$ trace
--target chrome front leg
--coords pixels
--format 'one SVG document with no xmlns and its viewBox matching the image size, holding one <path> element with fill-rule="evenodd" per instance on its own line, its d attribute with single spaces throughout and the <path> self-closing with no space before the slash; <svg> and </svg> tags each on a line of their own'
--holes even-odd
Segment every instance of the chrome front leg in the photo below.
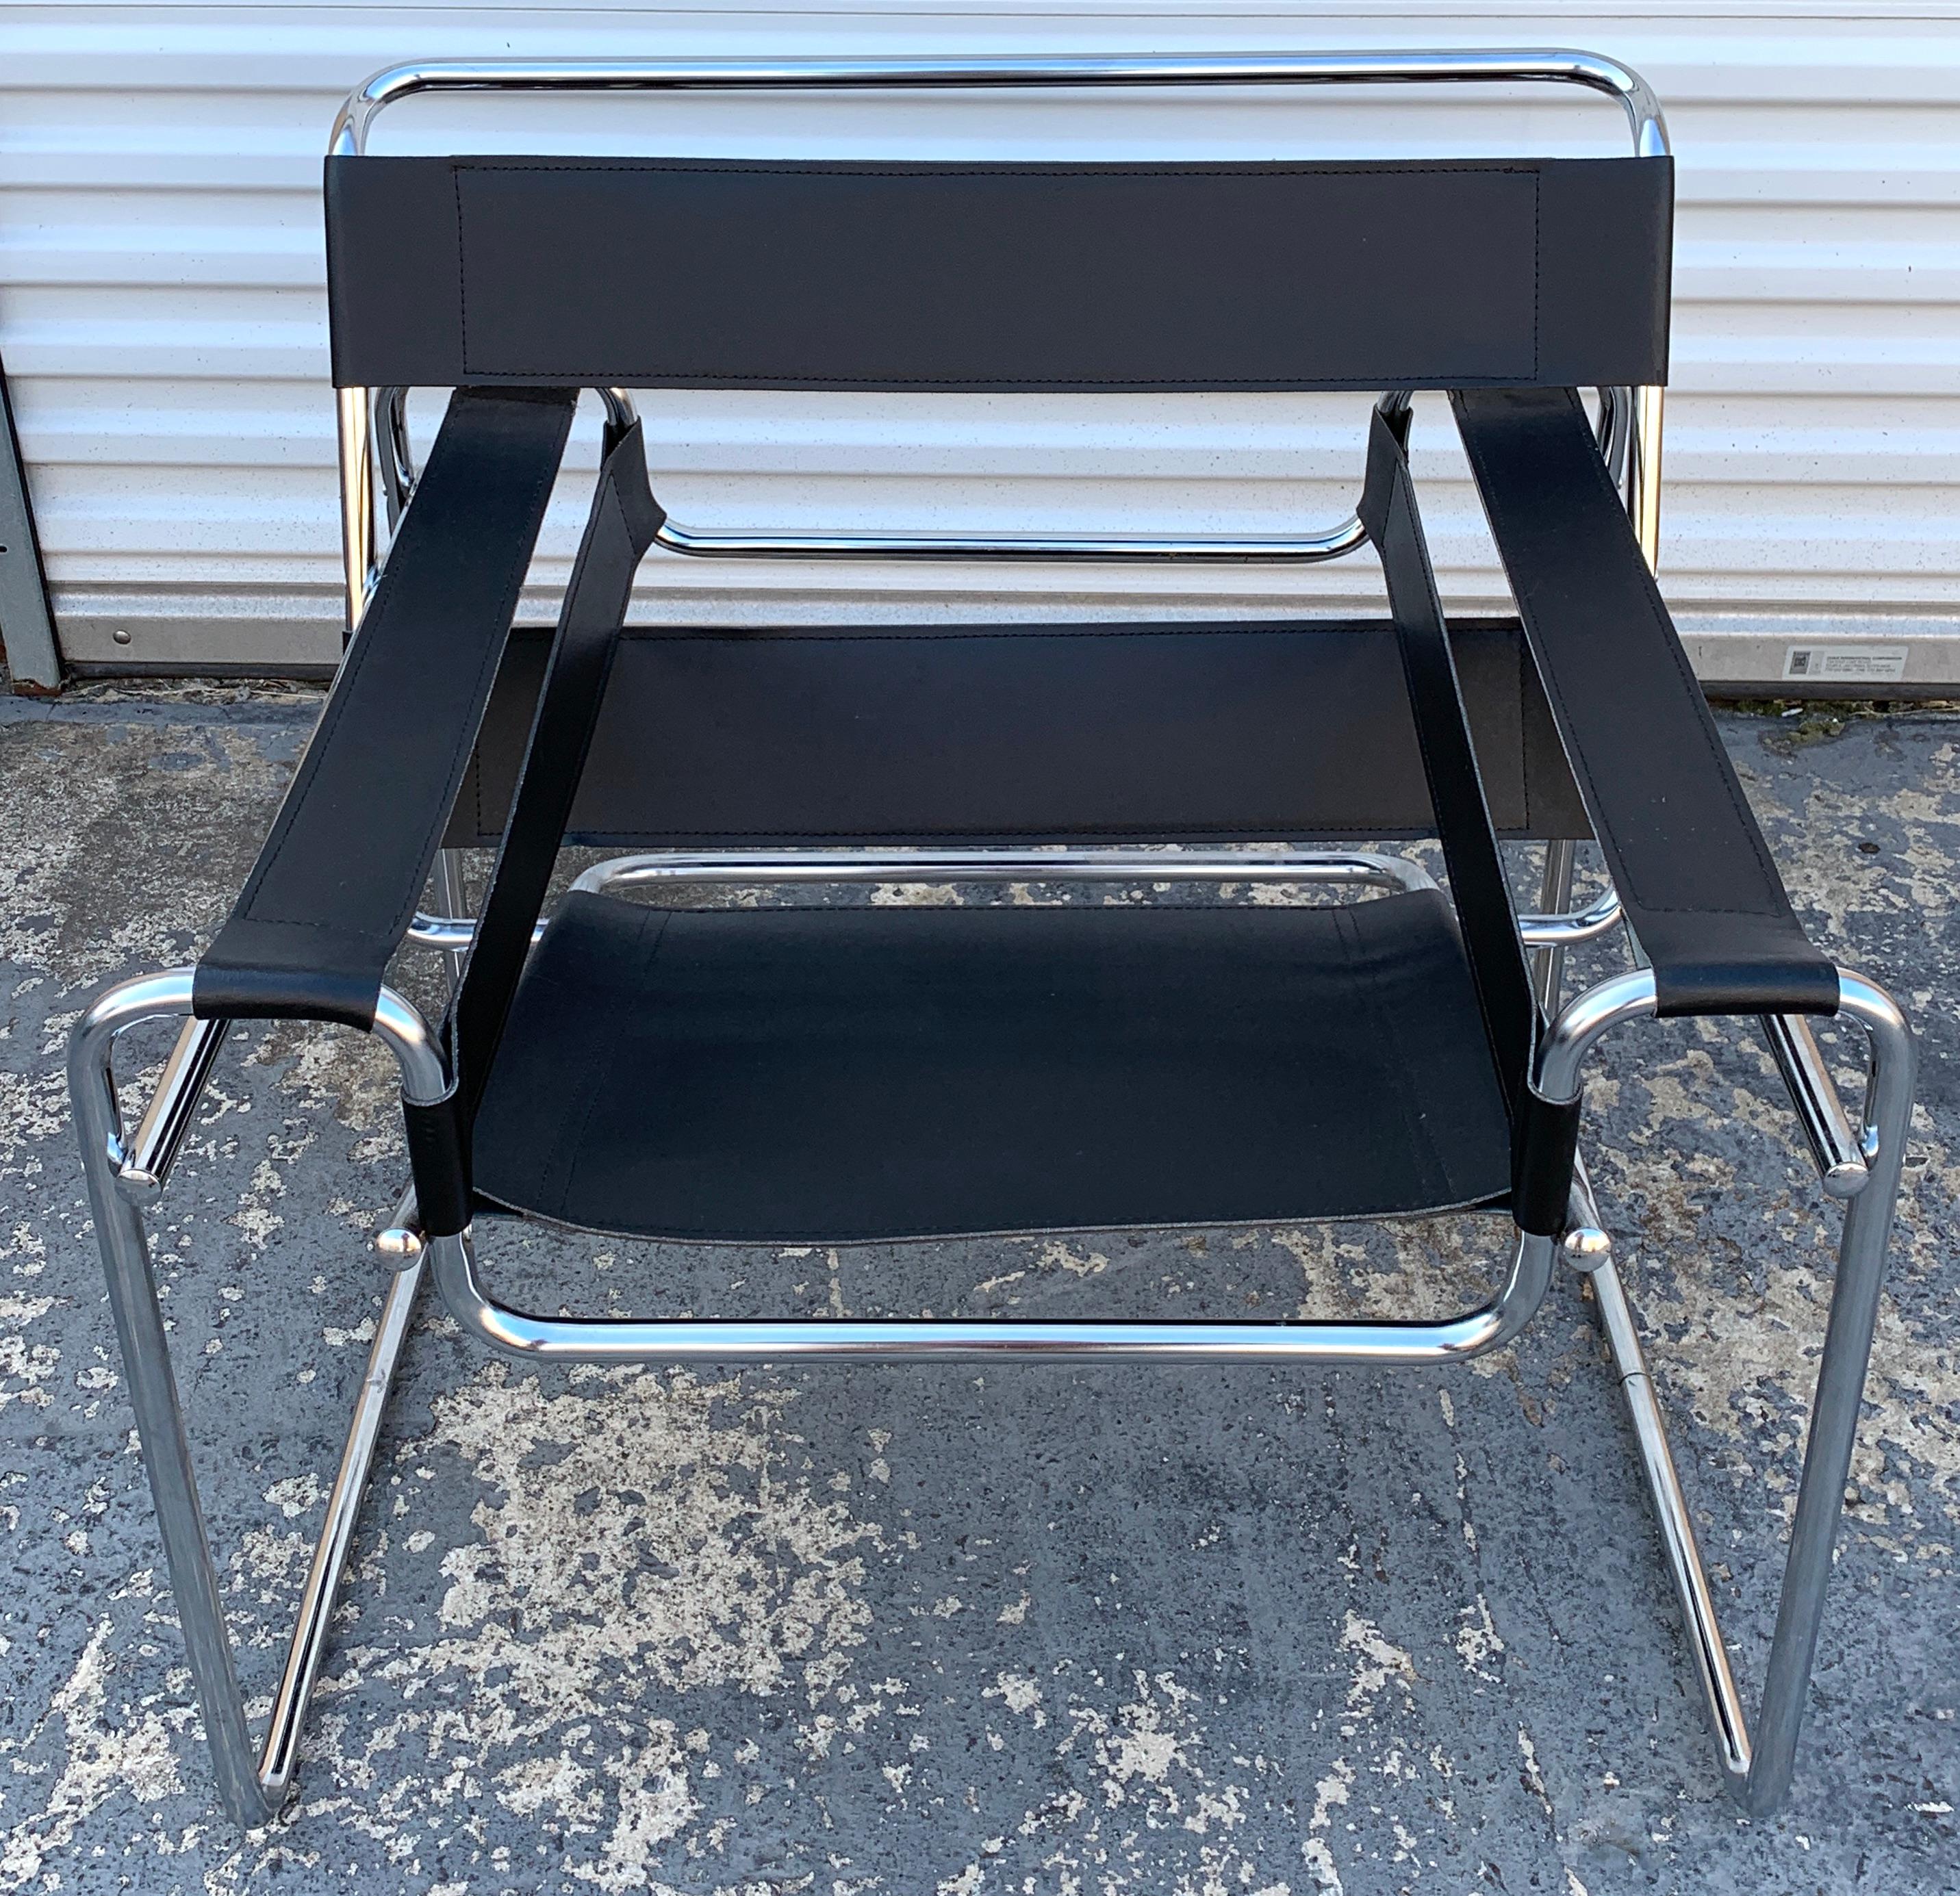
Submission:
<svg viewBox="0 0 1960 1896">
<path fill-rule="evenodd" d="M 291 1789 L 300 1735 L 315 1681 L 389 1392 L 421 1283 L 418 1263 L 396 1274 L 387 1296 L 311 1565 L 262 1751 L 253 1742 L 225 1622 L 150 1259 L 141 1203 L 160 1194 L 226 1023 L 189 1021 L 138 1136 L 135 1157 L 126 1150 L 113 1077 L 113 1045 L 119 1032 L 144 1020 L 190 1014 L 192 970 L 182 969 L 126 982 L 103 994 L 84 1015 L 72 1039 L 68 1070 L 72 1101 L 120 1353 L 221 1802 L 241 1828 L 258 1828 L 276 1815 Z M 377 1026 L 405 1066 L 427 1080 L 418 1015 L 399 997 L 387 995 Z"/>
<path fill-rule="evenodd" d="M 1863 1027 L 1871 1050 L 1871 1084 L 1863 1134 L 1856 1140 L 1869 1174 L 1847 1205 L 1829 1315 L 1759 1717 L 1752 1739 L 1636 1325 L 1583 1172 L 1574 1190 L 1572 1219 L 1564 1247 L 1568 1261 L 1589 1274 L 1602 1325 L 1638 1443 L 1641 1463 L 1732 1795 L 1753 1815 L 1769 1815 L 1783 1802 L 1791 1783 L 1875 1329 L 1914 1095 L 1917 1054 L 1902 1011 L 1876 985 L 1841 969 L 1840 1016 Z M 1566 1009 L 1547 1042 L 1547 1063 L 1570 1098 L 1585 1051 L 1612 1024 L 1653 1011 L 1653 977 L 1643 971 L 1601 985 Z M 1808 1121 L 1804 1127 L 1828 1191 L 1836 1182 Z"/>
</svg>

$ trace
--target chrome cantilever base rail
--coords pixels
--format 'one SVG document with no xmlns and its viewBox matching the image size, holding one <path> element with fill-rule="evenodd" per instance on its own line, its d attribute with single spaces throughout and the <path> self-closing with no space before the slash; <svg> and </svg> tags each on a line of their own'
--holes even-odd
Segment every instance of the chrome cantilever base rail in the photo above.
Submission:
<svg viewBox="0 0 1960 1896">
<path fill-rule="evenodd" d="M 1503 1287 L 1480 1309 L 1443 1322 L 1216 1323 L 819 1319 L 769 1322 L 584 1319 L 534 1316 L 497 1303 L 479 1275 L 470 1234 L 406 1242 L 378 1325 L 262 1747 L 254 1745 L 226 1629 L 145 1234 L 142 1206 L 162 1190 L 226 1024 L 188 1019 L 134 1142 L 126 1144 L 111 1066 L 116 1037 L 138 1021 L 190 1014 L 193 971 L 180 969 L 124 983 L 100 997 L 77 1024 L 68 1075 L 109 1295 L 221 1801 L 240 1825 L 253 1828 L 275 1818 L 292 1787 L 298 1746 L 390 1385 L 426 1268 L 449 1311 L 473 1335 L 501 1352 L 542 1361 L 971 1360 L 1005 1356 L 1373 1364 L 1452 1363 L 1498 1347 L 1517 1334 L 1542 1303 L 1551 1273 L 1554 1241 L 1520 1233 Z M 1876 1319 L 1913 1090 L 1915 1051 L 1904 1017 L 1881 989 L 1844 972 L 1841 1017 L 1864 1028 L 1873 1057 L 1860 1148 L 1869 1168 L 1866 1186 L 1849 1203 L 1795 1522 L 1757 1732 L 1752 1742 L 1631 1312 L 1582 1173 L 1564 1247 L 1568 1261 L 1589 1274 L 1630 1414 L 1731 1789 L 1752 1814 L 1773 1809 L 1789 1786 Z M 1537 1083 L 1547 1098 L 1576 1098 L 1584 1058 L 1609 1029 L 1654 1012 L 1653 975 L 1640 969 L 1589 990 L 1561 1011 L 1542 1048 Z M 427 1104 L 444 1096 L 449 1080 L 435 1039 L 413 1005 L 387 990 L 374 1026 L 399 1061 L 405 1099 Z M 413 1228 L 412 1198 L 396 1222 Z"/>
<path fill-rule="evenodd" d="M 436 1287 L 449 1311 L 472 1335 L 504 1353 L 530 1360 L 595 1363 L 809 1360 L 966 1360 L 1009 1356 L 1367 1364 L 1431 1364 L 1471 1360 L 1510 1341 L 1536 1312 L 1550 1284 L 1554 1242 L 1520 1233 L 1507 1280 L 1491 1302 L 1459 1318 L 1437 1322 L 1047 1322 L 1024 1319 L 791 1319 L 767 1321 L 543 1318 L 500 1305 L 482 1286 L 469 1233 L 432 1239 L 428 1248 Z"/>
</svg>

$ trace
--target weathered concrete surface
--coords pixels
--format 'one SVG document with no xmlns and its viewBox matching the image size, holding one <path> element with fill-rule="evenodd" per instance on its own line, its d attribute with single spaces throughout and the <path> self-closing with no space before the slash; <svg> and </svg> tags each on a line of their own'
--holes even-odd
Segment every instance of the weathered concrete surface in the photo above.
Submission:
<svg viewBox="0 0 1960 1896">
<path fill-rule="evenodd" d="M 1960 861 L 1959 721 L 1920 714 L 1801 740 L 1794 725 L 1732 717 L 1724 727 L 1818 938 L 1898 988 L 1917 1013 L 1929 1055 L 1904 1224 L 1797 1788 L 1787 1816 L 1752 1826 L 1723 1801 L 1602 1352 L 1571 1284 L 1514 1351 L 1456 1373 L 895 1369 L 536 1376 L 485 1359 L 432 1315 L 414 1336 L 291 1815 L 243 1839 L 215 1811 L 65 1121 L 63 1035 L 99 983 L 191 953 L 236 887 L 314 709 L 310 694 L 96 692 L 0 715 L 0 1511 L 8 1581 L 0 1602 L 0 1891 L 676 1891 L 1304 1896 L 1306 1891 L 1927 1891 L 1960 1889 L 1960 1379 L 1955 1372 L 1954 867 Z M 352 1038 L 277 1029 L 228 1053 L 157 1228 L 158 1261 L 251 1689 L 269 1690 L 379 1292 L 364 1243 L 402 1172 L 386 1064 Z M 1589 1148 L 1654 1350 L 1741 1662 L 1760 1665 L 1834 1236 L 1757 1042 L 1724 1026 L 1628 1034 L 1594 1081 Z M 1377 1309 L 1451 1302 L 1488 1265 L 1468 1226 L 1378 1236 L 1346 1229 L 733 1257 L 504 1242 L 490 1255 L 529 1300 L 669 1309 Z"/>
</svg>

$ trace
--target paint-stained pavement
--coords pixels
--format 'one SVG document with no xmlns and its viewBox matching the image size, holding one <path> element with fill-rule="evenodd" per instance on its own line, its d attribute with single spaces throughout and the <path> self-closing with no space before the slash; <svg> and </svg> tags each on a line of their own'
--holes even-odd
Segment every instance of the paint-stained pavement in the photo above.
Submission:
<svg viewBox="0 0 1960 1896">
<path fill-rule="evenodd" d="M 1306 1893 L 1960 1891 L 1960 1401 L 1952 889 L 1960 856 L 1960 719 L 1919 712 L 1829 727 L 1730 714 L 1723 728 L 1816 938 L 1901 993 L 1927 1054 L 1903 1221 L 1801 1767 L 1787 1815 L 1748 1824 L 1723 1799 L 1602 1351 L 1570 1280 L 1517 1347 L 1468 1370 L 1391 1374 L 1268 1369 L 829 1367 L 698 1374 L 530 1371 L 485 1359 L 431 1311 L 413 1336 L 290 1813 L 243 1838 L 215 1809 L 67 1131 L 61 1051 L 69 1023 L 107 979 L 190 956 L 235 889 L 317 706 L 311 692 L 96 689 L 0 710 L 0 1891 L 653 1891 L 1307 1896 Z M 402 1171 L 387 1064 L 355 1037 L 279 1027 L 228 1051 L 155 1229 L 185 1395 L 251 1691 L 269 1692 L 383 1281 L 366 1245 Z M 1593 1079 L 1587 1147 L 1653 1350 L 1734 1643 L 1752 1678 L 1762 1655 L 1834 1234 L 1754 1032 L 1694 1023 L 1625 1034 Z M 1490 1233 L 1468 1223 L 1376 1235 L 1341 1228 L 779 1254 L 492 1242 L 487 1257 L 525 1302 L 703 1312 L 994 1309 L 1047 1312 L 1437 1309 L 1481 1283 Z"/>
</svg>

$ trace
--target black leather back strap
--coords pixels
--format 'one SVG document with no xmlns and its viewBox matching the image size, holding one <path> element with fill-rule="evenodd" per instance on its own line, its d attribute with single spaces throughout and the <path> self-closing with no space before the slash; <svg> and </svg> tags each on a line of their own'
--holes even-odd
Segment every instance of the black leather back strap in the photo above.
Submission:
<svg viewBox="0 0 1960 1896">
<path fill-rule="evenodd" d="M 641 428 L 637 422 L 618 437 L 602 469 L 582 544 L 568 587 L 514 802 L 466 968 L 452 1008 L 449 1028 L 463 1151 L 517 988 L 587 756 L 636 571 L 663 517 L 649 488 Z"/>
<path fill-rule="evenodd" d="M 328 272 L 336 380 L 342 386 L 506 382 L 853 390 L 1259 389 L 1650 383 L 1666 379 L 1673 175 L 1666 157 L 1176 163 L 775 161 L 647 157 L 339 156 L 326 161 Z"/>
<path fill-rule="evenodd" d="M 1373 418 L 1360 517 L 1381 556 L 1423 765 L 1487 1038 L 1513 1123 L 1513 1216 L 1525 1230 L 1554 1235 L 1564 1228 L 1576 1134 L 1577 1108 L 1548 1106 L 1530 1086 L 1538 1017 L 1405 457 L 1408 412 L 1390 418 L 1377 411 Z"/>
<path fill-rule="evenodd" d="M 962 843 L 1428 836 L 1433 822 L 1392 626 L 1380 616 L 1367 620 L 701 628 L 632 623 L 624 631 L 565 840 L 620 850 Z M 1519 626 L 1451 617 L 1448 629 L 1488 799 L 1500 835 L 1586 838 L 1591 835 Z M 495 848 L 508 816 L 553 634 L 515 631 L 447 840 L 452 846 Z"/>
<path fill-rule="evenodd" d="M 1572 389 L 1459 391 L 1452 398 L 1461 432 L 1562 742 L 1630 922 L 1653 964 L 1659 1014 L 1834 1012 L 1839 997 L 1836 969 L 1806 940 Z"/>
<path fill-rule="evenodd" d="M 468 764 L 570 428 L 575 390 L 508 387 L 455 393 L 381 577 L 291 787 L 234 910 L 197 968 L 193 1005 L 202 1017 L 309 1018 L 371 1028 L 386 965 L 409 926 Z"/>
</svg>

